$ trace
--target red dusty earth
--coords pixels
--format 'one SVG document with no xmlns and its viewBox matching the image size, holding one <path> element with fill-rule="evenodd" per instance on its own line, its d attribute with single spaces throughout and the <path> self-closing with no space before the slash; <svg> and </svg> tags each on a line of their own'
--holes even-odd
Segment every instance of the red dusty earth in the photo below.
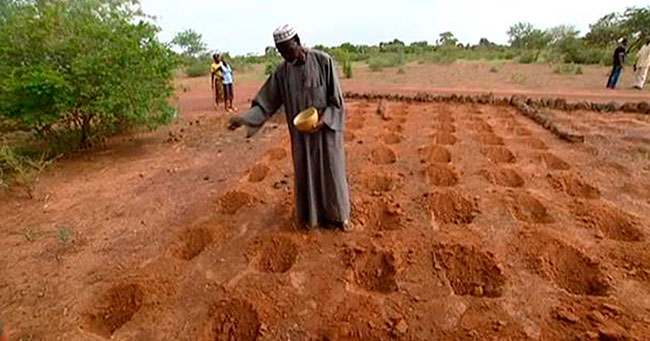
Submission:
<svg viewBox="0 0 650 341">
<path fill-rule="evenodd" d="M 650 340 L 650 121 L 647 115 L 554 112 L 557 123 L 585 135 L 585 143 L 564 142 L 509 107 L 472 105 L 384 103 L 383 116 L 377 115 L 377 102 L 349 102 L 346 138 L 349 177 L 352 195 L 354 231 L 346 234 L 326 229 L 302 230 L 293 225 L 293 180 L 288 136 L 282 119 L 271 122 L 252 140 L 225 130 L 226 115 L 211 108 L 206 80 L 185 81 L 193 89 L 180 95 L 181 116 L 177 123 L 154 132 L 117 137 L 95 151 L 60 161 L 40 176 L 32 201 L 15 189 L 0 193 L 0 310 L 13 340 L 432 340 Z M 258 84 L 238 85 L 239 105 L 242 110 Z"/>
</svg>

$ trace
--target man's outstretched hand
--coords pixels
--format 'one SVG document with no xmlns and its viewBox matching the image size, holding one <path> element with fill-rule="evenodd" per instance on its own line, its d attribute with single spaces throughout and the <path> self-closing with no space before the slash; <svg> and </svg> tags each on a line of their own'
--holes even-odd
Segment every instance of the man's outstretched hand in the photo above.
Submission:
<svg viewBox="0 0 650 341">
<path fill-rule="evenodd" d="M 245 124 L 245 122 L 241 116 L 237 115 L 235 115 L 229 119 L 228 125 L 228 129 L 231 130 L 235 130 Z"/>
</svg>

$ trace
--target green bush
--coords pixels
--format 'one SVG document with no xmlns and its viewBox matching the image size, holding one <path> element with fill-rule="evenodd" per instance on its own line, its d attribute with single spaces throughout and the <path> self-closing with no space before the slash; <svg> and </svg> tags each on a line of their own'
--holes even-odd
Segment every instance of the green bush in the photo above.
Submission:
<svg viewBox="0 0 650 341">
<path fill-rule="evenodd" d="M 376 72 L 381 71 L 385 68 L 396 67 L 405 64 L 405 57 L 403 53 L 383 53 L 372 56 L 367 62 L 369 67 L 371 71 Z"/>
<path fill-rule="evenodd" d="M 556 66 L 556 68 L 552 71 L 556 74 L 564 75 L 571 74 L 575 74 L 576 70 L 576 66 L 573 64 L 560 64 Z"/>
<path fill-rule="evenodd" d="M 272 75 L 282 62 L 283 61 L 279 58 L 273 58 L 268 61 L 265 67 L 265 75 L 268 76 Z"/>
<path fill-rule="evenodd" d="M 64 135 L 71 131 L 78 132 L 80 146 L 89 146 L 93 139 L 122 128 L 138 125 L 153 126 L 167 122 L 173 114 L 173 109 L 168 103 L 168 99 L 173 93 L 173 74 L 178 60 L 173 52 L 157 39 L 158 28 L 143 16 L 136 6 L 138 1 L 126 0 L 105 1 L 97 0 L 78 0 L 74 1 L 19 1 L 0 21 L 0 90 L 0 114 L 49 139 Z"/>
<path fill-rule="evenodd" d="M 345 76 L 345 78 L 350 79 L 353 77 L 353 68 L 352 63 L 350 59 L 348 59 L 344 61 L 343 66 L 343 72 Z"/>
<path fill-rule="evenodd" d="M 201 60 L 197 60 L 189 65 L 185 70 L 186 75 L 189 77 L 199 77 L 207 75 L 210 73 L 210 65 Z"/>
<path fill-rule="evenodd" d="M 519 57 L 519 62 L 523 64 L 529 64 L 534 63 L 537 61 L 538 53 L 533 51 L 524 51 Z"/>
</svg>

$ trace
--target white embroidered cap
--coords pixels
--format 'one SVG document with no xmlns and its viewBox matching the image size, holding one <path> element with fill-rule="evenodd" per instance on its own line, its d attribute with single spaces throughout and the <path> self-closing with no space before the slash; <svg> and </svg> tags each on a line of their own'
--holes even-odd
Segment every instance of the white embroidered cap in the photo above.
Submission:
<svg viewBox="0 0 650 341">
<path fill-rule="evenodd" d="M 296 36 L 297 34 L 294 28 L 287 24 L 284 25 L 279 27 L 274 31 L 273 36 L 275 43 L 276 44 L 277 44 L 288 41 L 289 40 Z"/>
</svg>

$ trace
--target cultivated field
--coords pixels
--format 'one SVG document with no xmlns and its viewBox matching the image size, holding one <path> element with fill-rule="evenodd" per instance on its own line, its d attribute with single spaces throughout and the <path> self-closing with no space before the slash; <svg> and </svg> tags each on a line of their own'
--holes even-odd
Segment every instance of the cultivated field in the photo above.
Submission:
<svg viewBox="0 0 650 341">
<path fill-rule="evenodd" d="M 299 230 L 293 223 L 293 175 L 288 136 L 284 122 L 279 116 L 251 140 L 225 129 L 227 114 L 212 108 L 208 79 L 179 79 L 187 91 L 178 91 L 180 112 L 177 123 L 154 132 L 117 137 L 95 151 L 60 161 L 41 175 L 32 200 L 15 190 L 0 192 L 0 310 L 14 340 L 264 340 L 649 340 L 650 328 L 650 116 L 636 113 L 544 109 L 545 116 L 556 126 L 582 137 L 584 142 L 565 142 L 512 106 L 466 103 L 348 100 L 346 144 L 355 231 Z M 390 69 L 375 74 L 360 66 L 354 78 L 343 82 L 344 91 L 410 94 L 471 94 L 491 92 L 500 96 L 563 97 L 571 101 L 647 101 L 649 92 L 603 90 L 607 68 L 584 66 L 584 76 L 555 75 L 549 66 L 502 64 L 496 73 L 483 64 L 457 63 L 450 65 L 408 65 L 404 75 Z M 239 76 L 236 91 L 240 113 L 263 81 L 252 73 Z"/>
</svg>

